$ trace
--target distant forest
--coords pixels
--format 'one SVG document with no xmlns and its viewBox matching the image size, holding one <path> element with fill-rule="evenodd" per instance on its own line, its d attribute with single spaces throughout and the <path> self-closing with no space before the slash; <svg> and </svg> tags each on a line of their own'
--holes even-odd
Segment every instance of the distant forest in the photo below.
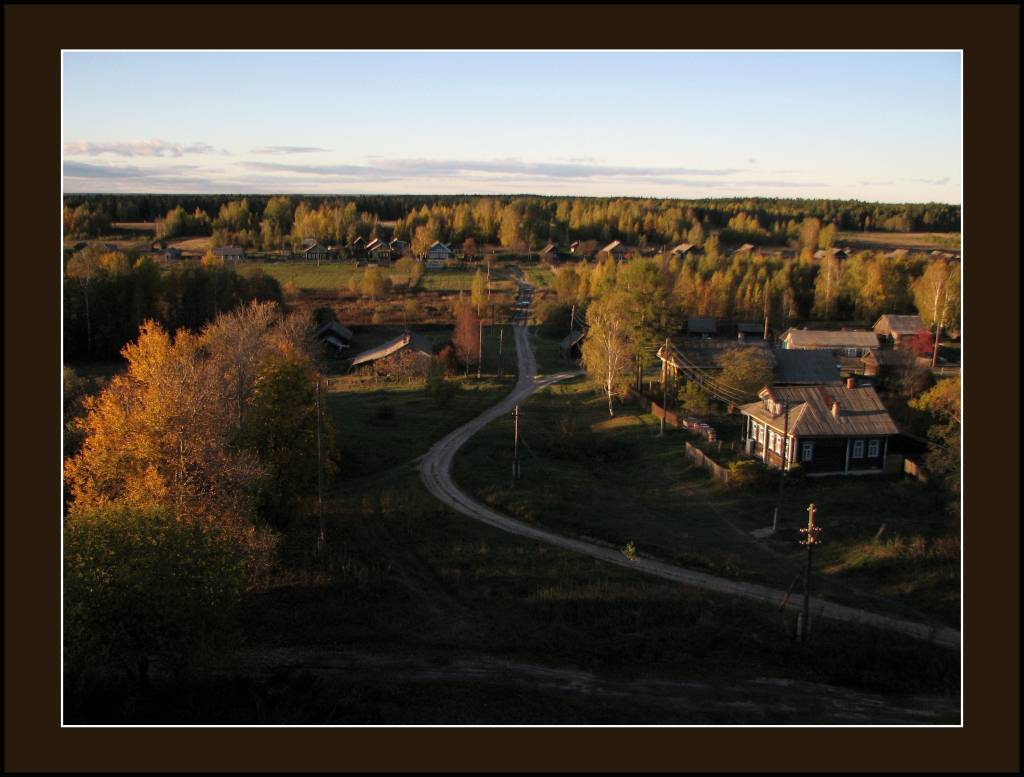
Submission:
<svg viewBox="0 0 1024 777">
<path fill-rule="evenodd" d="M 866 230 L 896 232 L 959 232 L 961 206 L 939 203 L 874 203 L 852 200 L 744 198 L 684 200 L 680 199 L 449 195 L 283 195 L 79 194 L 65 196 L 65 233 L 85 237 L 102 235 L 112 222 L 167 221 L 163 234 L 213 234 L 215 244 L 230 240 L 248 246 L 277 247 L 291 239 L 306 237 L 342 242 L 376 234 L 381 221 L 396 223 L 387 235 L 413 241 L 420 227 L 420 240 L 462 241 L 471 237 L 477 242 L 536 248 L 548 241 L 615 240 L 639 246 L 674 243 L 715 230 L 724 242 L 750 242 L 761 245 L 787 245 L 798 239 L 802 222 L 817 218 L 825 228 L 848 231 Z"/>
</svg>

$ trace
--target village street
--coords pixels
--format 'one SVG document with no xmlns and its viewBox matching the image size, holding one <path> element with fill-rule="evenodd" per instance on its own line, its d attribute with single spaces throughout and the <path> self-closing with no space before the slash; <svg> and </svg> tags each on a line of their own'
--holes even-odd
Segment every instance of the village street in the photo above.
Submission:
<svg viewBox="0 0 1024 777">
<path fill-rule="evenodd" d="M 641 557 L 630 560 L 622 552 L 534 527 L 493 510 L 462 491 L 454 482 L 451 472 L 455 454 L 473 435 L 544 387 L 580 375 L 580 371 L 568 371 L 546 376 L 537 376 L 537 365 L 527 328 L 528 316 L 522 313 L 514 328 L 518 363 L 518 379 L 513 391 L 497 404 L 437 442 L 420 460 L 421 477 L 428 490 L 437 498 L 461 514 L 507 532 L 595 558 L 606 562 L 694 587 L 761 601 L 777 607 L 787 595 L 784 591 L 716 576 Z M 958 630 L 910 621 L 828 602 L 812 596 L 810 600 L 811 619 L 822 617 L 886 629 L 955 649 L 961 647 L 961 636 Z M 787 600 L 787 607 L 799 611 L 803 606 L 803 595 L 795 594 Z M 532 290 L 519 280 L 521 297 L 529 299 Z"/>
</svg>

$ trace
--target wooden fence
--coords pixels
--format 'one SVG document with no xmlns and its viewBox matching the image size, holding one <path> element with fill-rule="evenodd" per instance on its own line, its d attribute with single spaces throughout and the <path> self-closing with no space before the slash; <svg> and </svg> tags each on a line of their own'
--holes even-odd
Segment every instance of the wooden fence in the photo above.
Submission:
<svg viewBox="0 0 1024 777">
<path fill-rule="evenodd" d="M 663 416 L 667 425 L 688 430 L 703 437 L 710 442 L 716 441 L 717 437 L 714 428 L 698 419 L 688 417 L 680 418 L 677 414 L 670 411 L 666 411 L 657 403 L 652 401 L 642 394 L 638 393 L 631 388 L 628 395 L 639 401 L 641 405 L 659 419 Z"/>
<path fill-rule="evenodd" d="M 730 475 L 729 470 L 708 457 L 704 452 L 687 441 L 685 444 L 685 454 L 687 459 L 702 467 L 708 471 L 714 479 L 726 485 L 728 484 Z"/>
</svg>

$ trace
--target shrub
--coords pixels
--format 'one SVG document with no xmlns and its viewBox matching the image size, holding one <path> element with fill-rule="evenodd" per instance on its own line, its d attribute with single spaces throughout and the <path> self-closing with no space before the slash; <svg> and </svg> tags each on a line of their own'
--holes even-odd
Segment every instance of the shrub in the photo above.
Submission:
<svg viewBox="0 0 1024 777">
<path fill-rule="evenodd" d="M 729 464 L 729 485 L 735 487 L 746 487 L 758 484 L 762 481 L 763 475 L 760 465 L 756 461 L 748 459 L 744 459 L 735 461 Z"/>
<path fill-rule="evenodd" d="M 156 660 L 179 672 L 222 649 L 235 636 L 235 612 L 245 581 L 246 551 L 236 534 L 214 522 L 176 516 L 163 508 L 133 508 L 115 504 L 70 514 L 64 528 L 64 632 L 65 666 L 70 680 L 77 681 L 91 674 L 128 676 L 132 681 L 146 683 L 150 662 Z"/>
</svg>

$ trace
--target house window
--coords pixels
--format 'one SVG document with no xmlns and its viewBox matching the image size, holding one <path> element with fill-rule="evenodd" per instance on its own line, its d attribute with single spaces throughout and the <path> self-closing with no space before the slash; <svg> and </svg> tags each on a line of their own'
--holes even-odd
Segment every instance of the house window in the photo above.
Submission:
<svg viewBox="0 0 1024 777">
<path fill-rule="evenodd" d="M 806 441 L 802 443 L 802 448 L 801 459 L 804 461 L 811 461 L 813 457 L 813 447 L 814 449 L 813 441 Z"/>
<path fill-rule="evenodd" d="M 875 439 L 871 439 L 868 443 L 868 458 L 875 458 L 879 456 L 879 440 Z"/>
<path fill-rule="evenodd" d="M 775 452 L 781 455 L 782 453 L 782 436 L 776 433 L 774 443 L 774 448 Z"/>
<path fill-rule="evenodd" d="M 853 444 L 851 457 L 855 459 L 860 459 L 864 457 L 864 440 L 854 440 Z"/>
<path fill-rule="evenodd" d="M 763 445 L 765 440 L 765 427 L 762 425 L 758 425 L 757 430 L 757 439 L 759 444 Z"/>
</svg>

